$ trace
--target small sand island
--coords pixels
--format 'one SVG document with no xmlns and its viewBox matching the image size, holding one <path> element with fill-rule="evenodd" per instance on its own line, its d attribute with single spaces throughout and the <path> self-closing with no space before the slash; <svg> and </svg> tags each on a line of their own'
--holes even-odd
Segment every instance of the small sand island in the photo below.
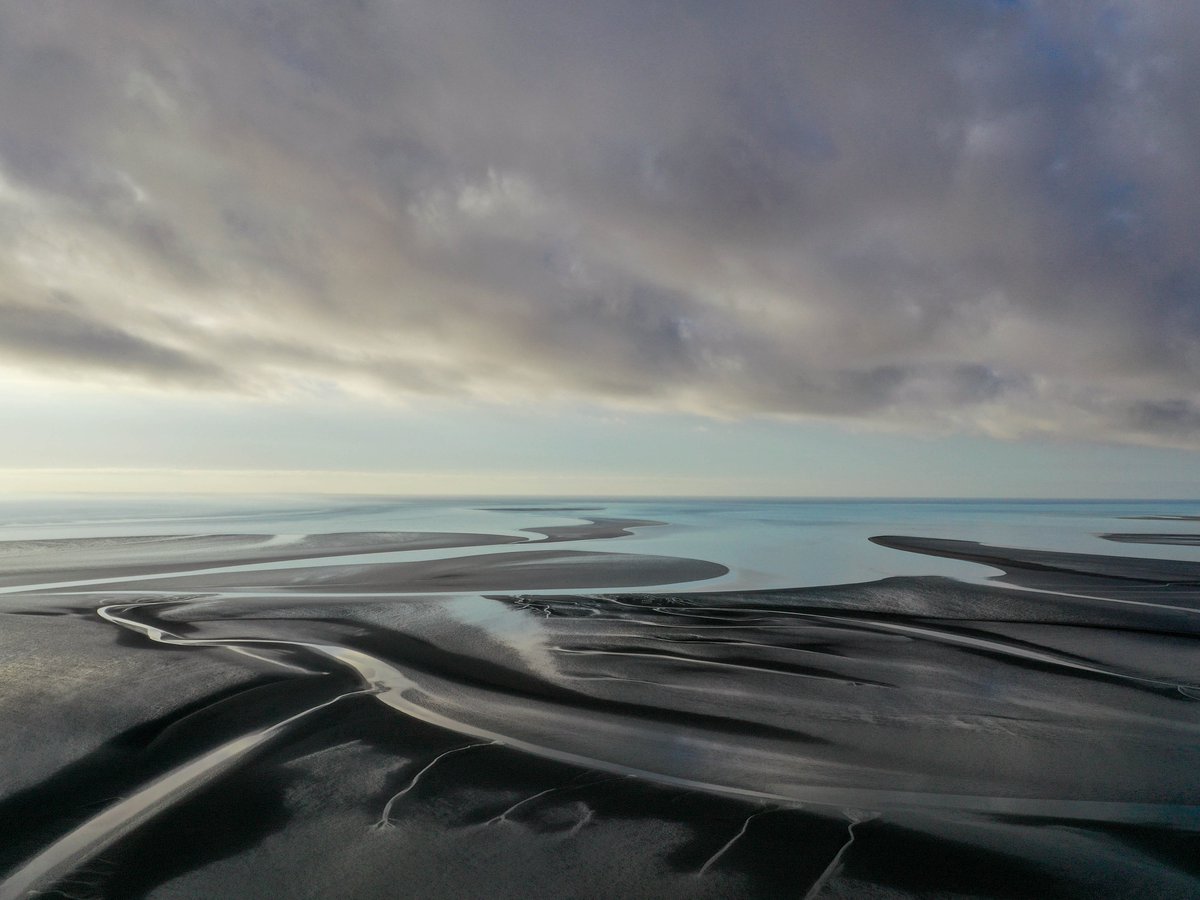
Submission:
<svg viewBox="0 0 1200 900">
<path fill-rule="evenodd" d="M 1196 889 L 1200 695 L 1195 663 L 1200 611 L 1200 562 L 1075 553 L 916 536 L 846 537 L 878 566 L 932 565 L 931 574 L 893 574 L 862 581 L 750 590 L 721 586 L 738 573 L 722 562 L 644 550 L 670 546 L 671 516 L 601 515 L 495 509 L 504 532 L 316 531 L 300 534 L 211 533 L 44 538 L 0 543 L 4 662 L 0 714 L 22 726 L 0 735 L 0 816 L 12 825 L 0 853 L 0 900 L 87 888 L 98 896 L 390 896 L 399 882 L 412 897 L 478 896 L 499 881 L 541 896 L 563 895 L 602 875 L 607 895 L 673 897 L 967 893 L 980 896 L 1104 894 L 1109 871 L 1167 897 Z M 939 559 L 973 564 L 975 580 L 936 575 Z"/>
</svg>

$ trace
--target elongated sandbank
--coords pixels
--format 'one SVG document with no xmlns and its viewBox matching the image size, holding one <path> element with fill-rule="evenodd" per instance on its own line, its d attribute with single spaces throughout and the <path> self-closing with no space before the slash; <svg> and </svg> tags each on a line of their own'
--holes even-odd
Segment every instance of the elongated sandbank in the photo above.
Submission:
<svg viewBox="0 0 1200 900">
<path fill-rule="evenodd" d="M 1173 546 L 1200 546 L 1200 534 L 1162 533 L 1105 533 L 1098 536 L 1106 540 L 1122 543 L 1149 544 Z"/>
<path fill-rule="evenodd" d="M 1047 551 L 990 546 L 971 541 L 905 536 L 876 536 L 869 539 L 875 544 L 899 550 L 980 563 L 1002 569 L 1010 579 L 1022 584 L 1041 583 L 1051 576 L 1094 579 L 1120 582 L 1127 581 L 1147 582 L 1162 586 L 1194 589 L 1200 587 L 1200 562 Z"/>
<path fill-rule="evenodd" d="M 634 527 L 661 526 L 667 524 L 661 521 L 649 520 L 596 517 L 586 517 L 586 524 L 576 525 L 527 528 L 522 530 L 527 532 L 544 535 L 543 543 L 579 540 L 607 539 L 631 535 Z"/>
<path fill-rule="evenodd" d="M 107 590 L 224 591 L 254 591 L 273 590 L 366 593 L 467 591 L 474 590 L 524 590 L 673 584 L 715 578 L 729 572 L 724 565 L 702 560 L 660 556 L 556 550 L 488 554 L 405 563 L 318 566 L 208 573 L 107 583 Z"/>
<path fill-rule="evenodd" d="M 204 568 L 301 560 L 341 555 L 366 554 L 512 544 L 527 540 L 518 536 L 468 533 L 405 532 L 350 532 L 289 536 L 283 539 L 270 534 L 173 535 L 77 538 L 0 542 L 0 587 L 28 584 L 34 581 L 58 582 L 187 571 Z"/>
<path fill-rule="evenodd" d="M 541 538 L 479 533 L 403 532 L 349 532 L 301 535 L 250 534 L 162 535 L 49 539 L 0 542 L 0 587 L 174 573 L 208 568 L 307 560 L 325 557 L 506 545 L 529 542 L 548 543 L 616 538 L 631 535 L 631 528 L 666 524 L 658 521 L 627 518 L 587 517 L 583 524 L 522 529 Z M 502 588 L 533 588 L 537 585 L 523 583 Z M 550 586 L 581 586 L 575 582 L 556 584 Z"/>
</svg>

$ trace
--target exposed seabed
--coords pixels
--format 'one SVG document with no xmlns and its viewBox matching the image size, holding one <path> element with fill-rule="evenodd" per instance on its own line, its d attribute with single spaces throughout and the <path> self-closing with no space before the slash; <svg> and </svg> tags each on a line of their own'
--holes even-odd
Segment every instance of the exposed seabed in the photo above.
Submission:
<svg viewBox="0 0 1200 900">
<path fill-rule="evenodd" d="M 685 592 L 677 585 L 720 577 L 727 567 L 702 559 L 569 548 L 572 541 L 618 540 L 658 522 L 600 517 L 528 529 L 530 536 L 396 532 L 316 534 L 293 540 L 234 534 L 0 543 L 4 739 L 0 800 L 0 897 L 392 896 L 701 897 L 758 896 L 1198 896 L 1200 888 L 1200 667 L 1200 563 L 1000 547 L 943 539 L 881 535 L 879 546 L 984 565 L 1003 574 L 987 582 L 921 575 L 786 590 Z M 586 588 L 657 585 L 671 590 L 613 593 Z"/>
</svg>

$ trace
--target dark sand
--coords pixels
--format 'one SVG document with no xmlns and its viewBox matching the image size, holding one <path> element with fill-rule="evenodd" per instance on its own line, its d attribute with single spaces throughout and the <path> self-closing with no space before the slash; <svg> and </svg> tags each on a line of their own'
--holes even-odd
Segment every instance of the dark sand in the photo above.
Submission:
<svg viewBox="0 0 1200 900">
<path fill-rule="evenodd" d="M 1200 546 L 1200 534 L 1160 533 L 1109 533 L 1097 535 L 1106 540 L 1122 543 L 1135 543 L 1182 546 Z"/>
<path fill-rule="evenodd" d="M 105 586 L 113 590 L 181 591 L 308 591 L 356 593 L 421 592 L 613 587 L 677 583 L 718 577 L 729 571 L 726 567 L 706 561 L 634 554 L 547 550 L 516 553 L 489 554 L 418 562 L 315 566 L 178 576 L 126 582 L 117 581 Z"/>
<path fill-rule="evenodd" d="M 1200 521 L 1200 515 L 1144 515 L 1142 516 L 1126 516 L 1121 518 L 1132 520 L 1167 521 Z"/>
<path fill-rule="evenodd" d="M 2 748 L 15 779 L 0 783 L 0 900 L 58 886 L 59 897 L 950 897 L 1187 897 L 1200 895 L 1200 706 L 1196 565 L 1188 563 L 987 547 L 973 542 L 890 537 L 882 545 L 1003 568 L 1008 587 L 929 577 L 760 592 L 521 595 L 498 591 L 543 588 L 576 577 L 615 584 L 724 571 L 704 561 L 543 550 L 396 564 L 300 567 L 156 579 L 68 592 L 0 595 L 5 656 L 0 715 L 26 729 Z M 485 585 L 489 593 L 375 598 L 364 591 Z"/>
<path fill-rule="evenodd" d="M 667 524 L 659 521 L 630 519 L 586 517 L 587 524 L 567 526 L 556 526 L 522 529 L 527 532 L 545 535 L 546 543 L 564 541 L 615 538 L 632 534 L 631 529 L 636 527 L 661 526 Z"/>
<path fill-rule="evenodd" d="M 1063 585 L 1085 579 L 1118 583 L 1139 582 L 1190 591 L 1200 585 L 1200 562 L 1056 552 L 987 546 L 976 542 L 933 538 L 888 536 L 871 537 L 873 543 L 894 549 L 979 563 L 1003 570 L 1010 581 L 1028 586 Z"/>
<path fill-rule="evenodd" d="M 579 512 L 598 511 L 603 509 L 603 507 L 591 506 L 533 506 L 521 507 L 481 507 L 481 511 L 524 512 Z"/>
<path fill-rule="evenodd" d="M 291 561 L 352 554 L 368 554 L 520 543 L 523 538 L 499 535 L 457 533 L 384 532 L 305 535 L 281 545 L 270 543 L 274 535 L 248 534 L 141 536 L 14 541 L 0 542 L 0 587 L 30 584 L 31 577 L 44 572 L 44 580 L 57 582 L 183 571 L 204 568 Z"/>
</svg>

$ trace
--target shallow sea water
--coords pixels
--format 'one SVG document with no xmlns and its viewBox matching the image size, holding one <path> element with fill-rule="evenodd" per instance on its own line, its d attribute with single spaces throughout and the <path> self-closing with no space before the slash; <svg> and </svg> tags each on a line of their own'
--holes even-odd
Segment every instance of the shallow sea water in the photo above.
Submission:
<svg viewBox="0 0 1200 900">
<path fill-rule="evenodd" d="M 1113 555 L 1200 560 L 1200 547 L 1117 544 L 1097 537 L 1110 532 L 1166 531 L 1200 534 L 1200 521 L 1167 518 L 1198 515 L 1200 501 L 859 500 L 617 500 L 586 498 L 441 498 L 419 499 L 294 497 L 202 497 L 191 496 L 57 497 L 0 500 L 0 541 L 125 535 L 254 533 L 291 535 L 362 531 L 475 532 L 528 537 L 523 528 L 578 524 L 585 515 L 663 521 L 663 526 L 641 528 L 621 541 L 622 550 L 713 560 L 731 568 L 728 576 L 689 587 L 694 590 L 779 588 L 851 583 L 898 575 L 935 574 L 973 580 L 995 574 L 974 564 L 922 557 L 875 546 L 867 538 L 883 533 L 967 540 L 1002 546 Z M 490 548 L 464 548 L 452 551 L 409 551 L 395 559 L 414 559 L 486 553 Z M 573 550 L 612 550 L 609 540 L 572 542 Z M 505 549 L 518 552 L 536 548 L 511 546 Z"/>
<path fill-rule="evenodd" d="M 1107 532 L 1200 536 L 1199 503 L 1160 501 L 1039 501 L 443 499 L 188 496 L 7 498 L 0 505 L 0 897 L 651 897 L 1200 896 L 1200 546 L 1105 541 Z M 396 532 L 444 535 L 411 550 Z"/>
</svg>

